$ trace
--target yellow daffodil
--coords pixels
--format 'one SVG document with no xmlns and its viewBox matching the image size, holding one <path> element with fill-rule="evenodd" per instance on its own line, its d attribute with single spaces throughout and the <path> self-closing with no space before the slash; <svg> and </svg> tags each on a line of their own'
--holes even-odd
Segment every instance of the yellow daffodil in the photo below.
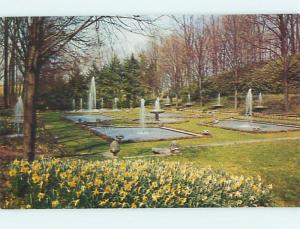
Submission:
<svg viewBox="0 0 300 229">
<path fill-rule="evenodd" d="M 38 193 L 38 195 L 37 196 L 39 201 L 40 201 L 45 197 L 45 193 L 40 193 L 42 192 Z"/>
<path fill-rule="evenodd" d="M 98 205 L 103 207 L 104 206 L 110 201 L 108 199 L 104 199 L 106 200 L 99 201 Z"/>
<path fill-rule="evenodd" d="M 159 199 L 157 198 L 161 198 L 159 197 L 161 196 L 156 193 L 153 193 L 155 194 L 151 194 L 153 195 L 151 196 L 153 201 L 157 201 Z"/>
<path fill-rule="evenodd" d="M 32 176 L 32 180 L 34 184 L 36 184 L 40 182 L 41 181 L 41 177 L 36 173 L 35 172 Z"/>
<path fill-rule="evenodd" d="M 96 188 L 92 193 L 93 196 L 97 196 L 99 193 L 99 192 Z"/>
<path fill-rule="evenodd" d="M 134 203 L 132 203 L 131 206 L 131 208 L 137 208 L 137 205 Z"/>
<path fill-rule="evenodd" d="M 72 181 L 68 182 L 69 187 L 73 188 L 76 187 L 76 183 L 73 179 Z"/>
<path fill-rule="evenodd" d="M 107 185 L 104 190 L 104 193 L 111 193 L 112 190 L 110 185 Z"/>
<path fill-rule="evenodd" d="M 237 198 L 241 197 L 241 193 L 238 191 L 236 192 L 235 193 L 235 197 L 239 197 Z"/>
<path fill-rule="evenodd" d="M 75 207 L 79 205 L 80 201 L 80 199 L 77 199 L 73 201 L 73 203 Z"/>
<path fill-rule="evenodd" d="M 59 204 L 59 201 L 57 200 L 55 200 L 51 202 L 51 204 L 52 208 L 56 208 Z"/>
<path fill-rule="evenodd" d="M 78 199 L 82 193 L 81 189 L 80 191 L 76 191 L 76 195 Z"/>
<path fill-rule="evenodd" d="M 127 183 L 126 185 L 125 183 L 124 190 L 127 191 L 131 191 L 132 188 L 131 183 Z"/>
<path fill-rule="evenodd" d="M 9 171 L 9 176 L 12 177 L 16 176 L 17 172 L 16 169 L 12 169 L 10 170 Z"/>
<path fill-rule="evenodd" d="M 30 169 L 29 166 L 25 165 L 23 166 L 21 166 L 20 172 L 23 173 L 30 173 Z"/>
</svg>

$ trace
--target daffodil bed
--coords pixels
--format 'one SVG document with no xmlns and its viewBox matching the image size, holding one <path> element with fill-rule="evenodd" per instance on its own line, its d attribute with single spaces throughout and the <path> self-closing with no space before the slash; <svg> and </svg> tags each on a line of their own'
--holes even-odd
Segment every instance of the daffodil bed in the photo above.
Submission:
<svg viewBox="0 0 300 229">
<path fill-rule="evenodd" d="M 115 208 L 156 207 L 244 207 L 271 206 L 271 185 L 266 186 L 261 183 L 260 177 L 250 178 L 233 176 L 221 171 L 214 171 L 210 168 L 202 169 L 197 169 L 190 163 L 183 163 L 152 160 L 113 160 L 88 162 L 81 160 L 74 160 L 52 159 L 48 158 L 35 161 L 31 164 L 26 161 L 14 161 L 7 172 L 9 176 L 8 186 L 11 190 L 10 195 L 4 202 L 4 208 Z"/>
</svg>

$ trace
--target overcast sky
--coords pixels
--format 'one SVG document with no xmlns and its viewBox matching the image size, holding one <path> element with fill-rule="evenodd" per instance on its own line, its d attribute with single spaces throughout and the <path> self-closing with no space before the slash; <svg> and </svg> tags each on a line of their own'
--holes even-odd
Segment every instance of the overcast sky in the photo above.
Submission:
<svg viewBox="0 0 300 229">
<path fill-rule="evenodd" d="M 116 31 L 116 35 L 112 38 L 108 39 L 107 36 L 104 40 L 105 46 L 106 46 L 103 50 L 108 50 L 112 47 L 114 51 L 115 52 L 116 52 L 118 56 L 123 57 L 129 56 L 132 53 L 140 52 L 142 50 L 146 48 L 148 43 L 151 39 L 151 37 L 150 36 L 138 34 L 123 30 L 122 32 Z M 151 18 L 155 18 L 159 17 L 159 19 L 157 19 L 155 23 L 155 27 L 156 33 L 162 36 L 167 34 L 171 32 L 175 27 L 175 23 L 174 20 L 167 16 L 151 16 Z"/>
</svg>

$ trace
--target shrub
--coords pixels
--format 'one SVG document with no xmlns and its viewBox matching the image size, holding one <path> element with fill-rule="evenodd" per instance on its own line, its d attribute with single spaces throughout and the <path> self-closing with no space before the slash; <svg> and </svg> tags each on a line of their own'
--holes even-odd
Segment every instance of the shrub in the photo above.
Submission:
<svg viewBox="0 0 300 229">
<path fill-rule="evenodd" d="M 140 160 L 130 161 L 118 160 L 96 161 L 90 162 L 78 160 L 43 159 L 30 164 L 25 161 L 13 161 L 8 172 L 9 180 L 8 184 L 11 190 L 11 197 L 6 200 L 4 208 L 104 208 L 167 207 L 242 207 L 271 206 L 271 185 L 265 187 L 261 182 L 260 177 L 252 178 L 233 176 L 221 171 L 214 171 L 210 168 L 204 169 L 196 169 L 191 163 L 181 164 L 177 162 L 170 162 L 154 160 Z"/>
<path fill-rule="evenodd" d="M 0 121 L 0 135 L 6 135 L 16 133 L 16 128 L 14 122 L 10 119 L 12 118 L 1 118 Z"/>
</svg>

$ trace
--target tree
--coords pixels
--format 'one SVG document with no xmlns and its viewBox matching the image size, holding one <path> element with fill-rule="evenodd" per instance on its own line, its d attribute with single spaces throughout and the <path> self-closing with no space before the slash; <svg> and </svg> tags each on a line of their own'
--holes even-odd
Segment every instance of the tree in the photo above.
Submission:
<svg viewBox="0 0 300 229">
<path fill-rule="evenodd" d="M 6 109 L 9 105 L 9 83 L 8 66 L 8 48 L 9 50 L 8 43 L 9 36 L 8 31 L 9 24 L 9 20 L 6 16 L 6 18 L 4 18 L 4 45 L 3 50 L 4 54 L 4 106 Z"/>
<path fill-rule="evenodd" d="M 125 59 L 124 64 L 124 75 L 123 81 L 124 87 L 124 91 L 126 91 L 126 95 L 127 105 L 129 105 L 130 101 L 130 100 L 135 101 L 137 100 L 137 97 L 141 95 L 143 90 L 141 85 L 140 82 L 140 69 L 138 60 L 134 57 L 133 53 L 130 58 Z"/>
<path fill-rule="evenodd" d="M 99 17 L 42 17 L 22 18 L 23 22 L 26 26 L 27 35 L 24 36 L 26 46 L 24 51 L 25 53 L 24 94 L 25 99 L 24 104 L 24 152 L 28 160 L 30 161 L 34 160 L 35 154 L 36 122 L 36 105 L 38 85 L 41 69 L 46 62 L 51 58 L 75 42 L 82 44 L 86 41 L 82 35 L 84 30 L 96 22 L 100 22 L 104 25 L 114 26 L 118 29 L 125 29 L 129 30 L 132 28 L 143 28 L 143 24 L 150 25 L 152 21 L 138 16 L 127 17 L 111 16 L 101 16 Z M 135 23 L 132 27 L 125 22 L 130 20 Z"/>
<path fill-rule="evenodd" d="M 288 112 L 289 110 L 289 70 L 293 54 L 297 53 L 296 52 L 296 47 L 298 42 L 299 45 L 299 39 L 296 37 L 299 36 L 299 31 L 296 30 L 295 27 L 299 29 L 299 24 L 293 24 L 298 22 L 294 19 L 293 15 L 283 14 L 278 14 L 276 15 L 259 15 L 256 19 L 256 23 L 261 27 L 265 28 L 267 35 L 267 43 L 261 44 L 258 46 L 253 42 L 246 39 L 249 42 L 254 46 L 267 51 L 270 53 L 270 58 L 279 60 L 279 63 L 282 67 L 282 79 L 283 85 L 284 103 L 285 111 Z"/>
</svg>

